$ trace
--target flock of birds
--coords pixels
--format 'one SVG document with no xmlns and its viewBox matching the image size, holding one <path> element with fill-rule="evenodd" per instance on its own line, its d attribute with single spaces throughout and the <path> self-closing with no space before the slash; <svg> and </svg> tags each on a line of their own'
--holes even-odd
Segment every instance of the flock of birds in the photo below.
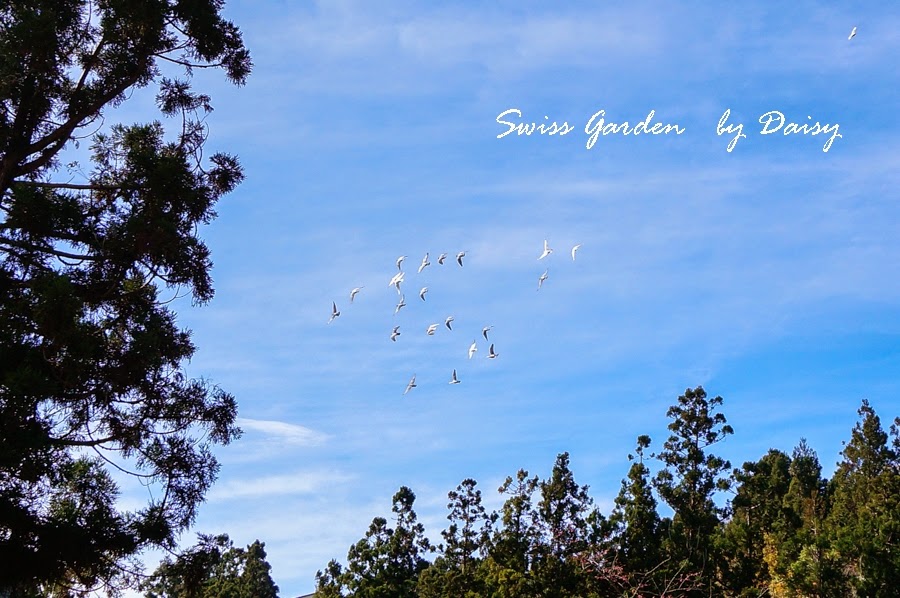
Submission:
<svg viewBox="0 0 900 598">
<path fill-rule="evenodd" d="M 398 292 L 399 300 L 394 309 L 395 316 L 407 305 L 401 286 L 404 282 L 405 276 L 402 265 L 408 256 L 402 255 L 396 259 L 397 272 L 389 281 L 388 286 L 394 286 Z M 537 259 L 542 261 L 554 252 L 549 245 L 548 241 L 544 239 L 543 250 Z M 430 254 L 426 252 L 417 270 L 417 274 L 421 274 L 424 269 L 432 265 L 430 261 Z M 549 276 L 549 267 L 538 277 L 536 290 L 540 290 Z M 335 301 L 332 301 L 332 309 L 328 324 L 332 323 L 341 313 Z M 365 286 L 354 287 L 350 292 L 349 297 L 351 305 Z M 396 324 L 389 335 L 391 341 L 396 342 L 401 333 L 400 326 Z M 404 389 L 404 395 L 417 386 L 416 377 L 414 373 Z M 468 349 L 468 358 L 471 360 L 477 351 L 477 343 L 474 339 Z M 486 358 L 495 359 L 500 356 L 495 350 L 495 345 L 491 343 Z M 456 254 L 456 261 L 459 267 L 463 267 L 466 251 L 461 251 Z M 427 327 L 426 332 L 427 336 L 434 336 L 439 326 L 436 322 Z M 449 384 L 453 385 L 461 382 L 455 369 L 453 368 Z M 444 324 L 448 330 L 453 331 L 452 324 L 455 318 L 451 315 L 444 320 Z M 579 243 L 573 246 L 570 253 L 572 260 L 576 260 L 577 251 L 583 246 Z M 426 285 L 420 289 L 418 296 L 424 302 L 429 289 Z M 485 326 L 481 331 L 485 341 L 489 342 L 488 333 L 494 326 Z M 436 261 L 439 265 L 443 265 L 448 258 L 448 253 L 441 253 Z M 848 41 L 853 39 L 858 33 L 855 25 L 848 36 Z"/>
<path fill-rule="evenodd" d="M 402 265 L 408 256 L 402 255 L 396 259 L 397 273 L 393 275 L 387 285 L 396 288 L 399 300 L 394 310 L 395 317 L 406 304 L 402 286 L 405 280 L 405 273 Z M 417 274 L 421 274 L 425 268 L 432 265 L 430 261 L 430 253 L 426 252 L 417 270 Z M 544 240 L 542 253 L 538 257 L 539 262 L 554 252 L 547 240 Z M 332 311 L 327 323 L 330 324 L 342 314 L 335 301 L 332 301 Z M 543 283 L 549 278 L 549 266 L 539 277 L 537 283 L 537 291 L 541 290 Z M 472 359 L 478 350 L 477 341 L 473 340 L 468 349 L 468 359 Z M 415 372 L 405 387 L 404 395 L 417 386 Z M 395 325 L 389 337 L 391 341 L 396 342 L 401 333 L 400 326 Z M 359 286 L 352 289 L 349 294 L 350 305 L 365 286 Z M 500 356 L 495 350 L 495 344 L 491 343 L 488 350 L 487 359 L 495 359 Z M 425 333 L 429 336 L 434 336 L 439 327 L 439 323 L 432 323 L 427 328 Z M 464 265 L 465 251 L 460 251 L 456 256 L 456 262 L 461 269 Z M 453 330 L 454 317 L 450 315 L 444 321 L 444 325 L 449 331 Z M 486 342 L 490 342 L 488 333 L 494 326 L 486 326 L 480 331 Z M 449 384 L 457 384 L 461 382 L 455 369 L 453 368 Z M 583 244 L 579 243 L 572 247 L 570 254 L 573 261 L 576 261 L 576 254 Z M 420 289 L 418 296 L 424 302 L 429 289 L 426 285 Z M 441 253 L 436 261 L 443 266 L 448 257 L 448 253 Z"/>
</svg>

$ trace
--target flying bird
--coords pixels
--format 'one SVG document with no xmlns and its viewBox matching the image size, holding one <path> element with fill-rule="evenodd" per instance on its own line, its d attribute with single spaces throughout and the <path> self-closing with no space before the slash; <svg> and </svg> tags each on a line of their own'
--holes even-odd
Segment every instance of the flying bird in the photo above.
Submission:
<svg viewBox="0 0 900 598">
<path fill-rule="evenodd" d="M 848 38 L 848 41 L 853 39 L 853 37 L 855 37 L 857 33 L 857 27 L 854 26 Z"/>
<path fill-rule="evenodd" d="M 576 253 L 579 248 L 583 245 L 579 243 L 572 248 L 571 252 L 572 260 L 575 261 L 576 257 Z"/>
<path fill-rule="evenodd" d="M 357 287 L 351 290 L 350 295 L 350 302 L 353 303 L 354 298 L 364 287 Z"/>
<path fill-rule="evenodd" d="M 404 296 L 401 295 L 401 297 L 400 301 L 397 305 L 394 314 L 395 315 L 399 312 L 402 307 L 406 306 Z"/>
<path fill-rule="evenodd" d="M 466 254 L 466 251 L 462 251 L 457 254 L 456 258 L 459 265 L 461 268 L 463 265 L 463 258 Z"/>
<path fill-rule="evenodd" d="M 548 275 L 549 269 L 547 269 L 539 278 L 537 291 L 538 289 L 539 291 L 543 283 L 548 277 Z"/>
<path fill-rule="evenodd" d="M 337 308 L 335 302 L 333 302 L 333 308 L 330 319 L 329 319 L 328 323 L 330 324 L 333 320 L 339 316 L 340 316 L 340 312 Z"/>
<path fill-rule="evenodd" d="M 423 287 L 420 291 L 419 295 L 422 301 L 425 301 L 425 295 L 428 291 L 428 287 Z"/>
<path fill-rule="evenodd" d="M 421 273 L 423 269 L 432 264 L 428 261 L 429 259 L 429 254 L 427 251 L 418 269 L 417 273 Z"/>
<path fill-rule="evenodd" d="M 439 265 L 443 265 L 445 258 L 446 260 L 447 254 L 445 253 L 441 253 L 438 259 L 438 261 Z"/>
<path fill-rule="evenodd" d="M 393 276 L 390 281 L 388 286 L 390 286 L 394 285 L 399 282 L 402 282 L 404 278 L 404 274 L 403 272 L 399 272 L 399 273 Z"/>
<path fill-rule="evenodd" d="M 438 324 L 432 324 L 428 326 L 427 331 L 426 331 L 428 335 L 434 335 L 436 330 L 438 326 Z"/>
<path fill-rule="evenodd" d="M 405 255 L 403 255 L 397 258 L 396 264 L 398 268 L 398 270 L 401 270 L 401 266 L 402 262 L 408 257 Z"/>
<path fill-rule="evenodd" d="M 551 254 L 553 251 L 553 249 L 549 247 L 548 242 L 547 240 L 544 240 L 544 248 L 542 254 L 538 257 L 539 260 L 544 258 Z"/>
<path fill-rule="evenodd" d="M 446 327 L 450 330 L 452 330 L 451 323 L 451 322 L 455 321 L 453 316 L 448 316 L 450 317 L 446 318 L 445 323 Z"/>
<path fill-rule="evenodd" d="M 488 326 L 483 328 L 482 333 L 486 341 L 488 340 L 488 331 L 492 329 L 494 327 L 492 326 Z"/>
<path fill-rule="evenodd" d="M 477 348 L 475 339 L 469 348 L 468 351 L 468 357 L 470 360 L 476 351 L 477 353 Z"/>
<path fill-rule="evenodd" d="M 396 337 L 397 337 L 401 334 L 399 331 L 400 326 L 395 326 L 392 332 L 390 337 L 391 341 L 397 342 L 396 341 Z"/>
<path fill-rule="evenodd" d="M 416 382 L 415 384 L 416 379 L 416 375 L 414 373 L 406 388 L 403 394 L 407 394 L 411 389 L 417 387 Z"/>
<path fill-rule="evenodd" d="M 449 383 L 450 384 L 459 384 L 460 380 L 458 379 L 456 369 L 454 369 L 452 373 L 452 377 Z"/>
<path fill-rule="evenodd" d="M 499 356 L 499 354 L 494 352 L 494 344 L 491 344 L 489 350 L 488 358 L 493 359 Z"/>
<path fill-rule="evenodd" d="M 402 272 L 400 272 L 391 279 L 389 286 L 393 285 L 396 287 L 398 294 L 401 294 L 401 290 L 400 286 L 404 279 L 405 274 Z"/>
</svg>

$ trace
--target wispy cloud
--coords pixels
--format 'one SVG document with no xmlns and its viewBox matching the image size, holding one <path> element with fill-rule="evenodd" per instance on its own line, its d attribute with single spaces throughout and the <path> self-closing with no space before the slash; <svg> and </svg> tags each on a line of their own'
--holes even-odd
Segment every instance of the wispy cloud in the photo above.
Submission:
<svg viewBox="0 0 900 598">
<path fill-rule="evenodd" d="M 351 477 L 345 474 L 331 471 L 298 471 L 291 473 L 250 478 L 232 479 L 224 480 L 215 486 L 208 495 L 208 501 L 221 501 L 252 498 L 257 499 L 288 495 L 301 495 L 319 492 L 326 488 L 348 481 Z"/>
<path fill-rule="evenodd" d="M 261 433 L 290 445 L 297 445 L 306 446 L 319 445 L 327 439 L 326 435 L 303 426 L 279 421 L 249 419 L 251 418 L 238 418 L 235 423 L 243 429 Z"/>
</svg>

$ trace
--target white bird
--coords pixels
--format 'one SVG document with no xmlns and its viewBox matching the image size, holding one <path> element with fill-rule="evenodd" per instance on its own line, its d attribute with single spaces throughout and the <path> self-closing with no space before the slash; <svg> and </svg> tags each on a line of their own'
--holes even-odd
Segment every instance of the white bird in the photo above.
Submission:
<svg viewBox="0 0 900 598">
<path fill-rule="evenodd" d="M 488 331 L 492 329 L 494 327 L 492 326 L 488 326 L 483 328 L 482 333 L 486 341 L 488 340 Z"/>
<path fill-rule="evenodd" d="M 463 265 L 463 258 L 466 254 L 466 251 L 462 251 L 457 254 L 456 258 L 459 265 L 461 268 Z"/>
<path fill-rule="evenodd" d="M 544 240 L 544 248 L 542 254 L 538 257 L 539 260 L 544 258 L 551 254 L 553 251 L 553 249 L 549 247 L 548 242 L 547 240 Z"/>
<path fill-rule="evenodd" d="M 390 281 L 388 286 L 390 286 L 394 285 L 399 282 L 402 282 L 404 278 L 404 274 L 403 272 L 399 272 L 399 273 L 393 276 Z"/>
<path fill-rule="evenodd" d="M 494 344 L 491 344 L 489 350 L 488 358 L 493 359 L 499 356 L 499 354 L 494 352 Z"/>
<path fill-rule="evenodd" d="M 475 339 L 469 348 L 468 351 L 468 357 L 470 360 L 476 351 L 477 353 L 477 348 Z"/>
<path fill-rule="evenodd" d="M 391 341 L 397 342 L 396 341 L 396 337 L 397 337 L 401 334 L 399 331 L 400 326 L 395 326 L 392 332 L 390 337 Z"/>
<path fill-rule="evenodd" d="M 333 302 L 333 308 L 331 316 L 328 322 L 330 324 L 333 320 L 339 316 L 340 316 L 340 312 L 337 308 L 335 302 Z"/>
<path fill-rule="evenodd" d="M 406 306 L 404 296 L 401 295 L 401 297 L 400 301 L 397 305 L 394 314 L 395 315 L 399 312 L 402 307 Z"/>
<path fill-rule="evenodd" d="M 848 41 L 855 37 L 857 33 L 857 27 L 854 26 L 848 38 Z"/>
<path fill-rule="evenodd" d="M 354 298 L 364 287 L 357 287 L 351 290 L 350 295 L 350 302 L 353 303 Z"/>
<path fill-rule="evenodd" d="M 417 273 L 421 273 L 423 269 L 432 264 L 428 261 L 429 257 L 429 253 L 427 251 L 422 261 Z"/>
<path fill-rule="evenodd" d="M 538 282 L 538 286 L 537 290 L 541 290 L 540 289 L 543 283 L 548 277 L 548 270 L 549 272 L 548 268 L 540 277 Z"/>
<path fill-rule="evenodd" d="M 454 369 L 452 373 L 452 377 L 449 383 L 450 384 L 459 384 L 460 380 L 458 379 L 456 369 Z"/>
<path fill-rule="evenodd" d="M 429 324 L 427 331 L 426 331 L 428 335 L 434 335 L 436 330 L 438 326 L 438 324 L 431 324 L 430 326 Z"/>
<path fill-rule="evenodd" d="M 428 287 L 423 287 L 420 291 L 419 295 L 422 300 L 425 301 L 425 295 L 428 291 Z"/>
<path fill-rule="evenodd" d="M 438 261 L 439 265 L 443 265 L 445 258 L 446 260 L 447 254 L 445 253 L 441 253 L 438 259 Z"/>
<path fill-rule="evenodd" d="M 576 253 L 579 248 L 583 245 L 579 243 L 572 248 L 571 252 L 572 260 L 575 261 L 576 257 Z"/>
<path fill-rule="evenodd" d="M 401 266 L 402 262 L 406 259 L 407 255 L 403 255 L 397 258 L 396 264 L 398 268 L 398 270 L 401 270 Z"/>
<path fill-rule="evenodd" d="M 414 373 L 406 388 L 403 394 L 407 394 L 411 389 L 417 387 L 416 382 L 415 384 L 416 379 L 416 375 Z"/>
<path fill-rule="evenodd" d="M 405 273 L 401 272 L 394 276 L 388 286 L 392 285 L 396 287 L 398 295 L 402 294 L 400 286 L 404 279 Z"/>
<path fill-rule="evenodd" d="M 452 330 L 451 324 L 454 320 L 454 316 L 450 316 L 446 318 L 445 323 L 446 327 L 450 330 Z"/>
</svg>

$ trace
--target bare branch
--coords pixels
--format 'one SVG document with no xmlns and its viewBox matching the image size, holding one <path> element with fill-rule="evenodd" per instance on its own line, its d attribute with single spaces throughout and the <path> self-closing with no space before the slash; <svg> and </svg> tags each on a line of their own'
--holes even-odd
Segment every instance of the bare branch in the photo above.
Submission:
<svg viewBox="0 0 900 598">
<path fill-rule="evenodd" d="M 42 188 L 58 189 L 79 190 L 114 191 L 124 189 L 127 187 L 115 185 L 85 184 L 62 183 L 56 182 L 26 181 L 14 181 L 18 184 L 27 185 Z"/>
<path fill-rule="evenodd" d="M 0 236 L 0 244 L 27 250 L 37 251 L 58 257 L 62 257 L 77 260 L 102 261 L 102 257 L 70 253 L 48 247 L 43 247 L 5 237 Z"/>
<path fill-rule="evenodd" d="M 189 68 L 215 68 L 223 66 L 224 62 L 205 64 L 193 63 L 169 57 L 164 54 L 153 54 L 158 58 Z"/>
</svg>

